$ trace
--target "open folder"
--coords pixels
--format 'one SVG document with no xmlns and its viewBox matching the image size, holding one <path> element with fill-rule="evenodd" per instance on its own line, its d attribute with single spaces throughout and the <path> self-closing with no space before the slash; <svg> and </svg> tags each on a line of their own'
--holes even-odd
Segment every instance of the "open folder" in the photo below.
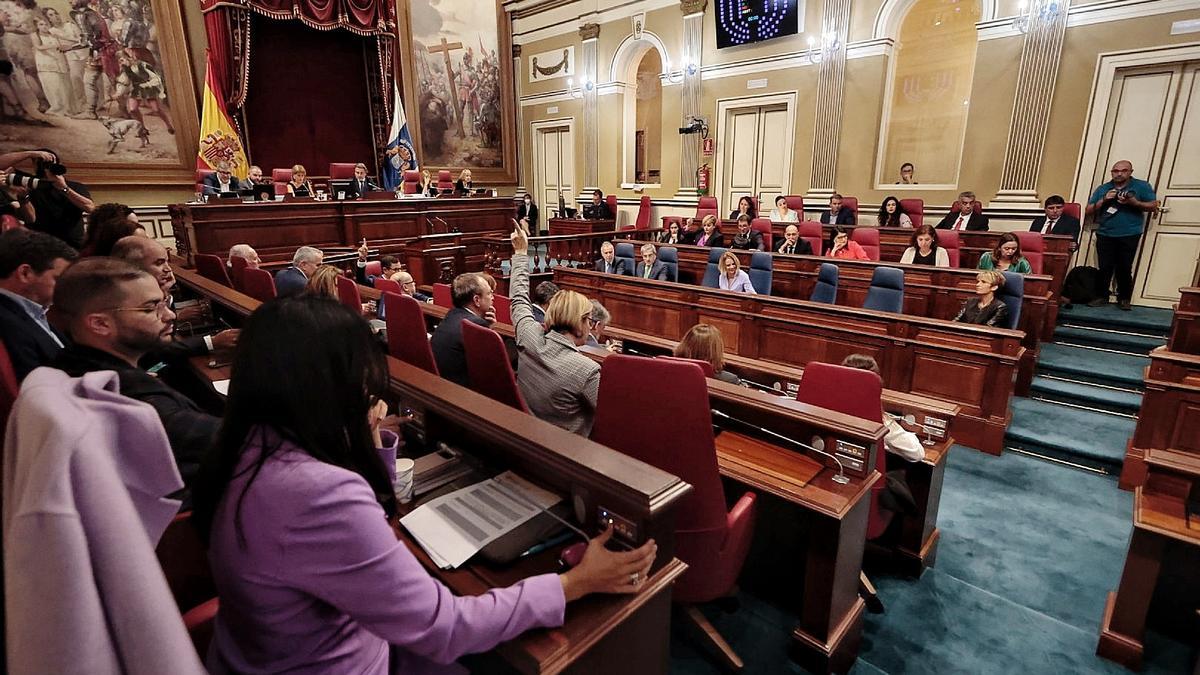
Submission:
<svg viewBox="0 0 1200 675">
<path fill-rule="evenodd" d="M 402 518 L 400 522 L 439 567 L 443 569 L 457 568 L 489 544 L 503 537 L 561 502 L 562 497 L 531 484 L 510 471 L 492 478 L 455 491 L 429 501 Z"/>
</svg>

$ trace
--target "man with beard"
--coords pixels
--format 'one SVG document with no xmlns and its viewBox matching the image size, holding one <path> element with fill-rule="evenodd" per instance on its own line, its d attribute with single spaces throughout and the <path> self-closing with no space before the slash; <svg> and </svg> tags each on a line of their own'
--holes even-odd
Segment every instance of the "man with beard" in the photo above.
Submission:
<svg viewBox="0 0 1200 675">
<path fill-rule="evenodd" d="M 76 263 L 61 275 L 55 288 L 53 312 L 68 329 L 72 343 L 50 364 L 75 378 L 94 371 L 115 371 L 119 379 L 121 394 L 151 405 L 160 416 L 184 484 L 190 486 L 197 474 L 201 457 L 211 445 L 220 425 L 220 419 L 201 410 L 193 401 L 138 366 L 138 361 L 149 352 L 171 342 L 175 317 L 157 280 L 149 274 L 126 262 L 110 258 L 89 258 Z"/>
</svg>

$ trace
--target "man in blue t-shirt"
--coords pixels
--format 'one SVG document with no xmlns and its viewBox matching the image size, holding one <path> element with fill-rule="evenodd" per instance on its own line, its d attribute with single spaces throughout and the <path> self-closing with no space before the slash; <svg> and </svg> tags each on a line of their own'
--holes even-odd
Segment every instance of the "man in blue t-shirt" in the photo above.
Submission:
<svg viewBox="0 0 1200 675">
<path fill-rule="evenodd" d="M 1097 252 L 1099 261 L 1098 298 L 1088 305 L 1095 306 L 1107 304 L 1112 278 L 1116 276 L 1117 298 L 1120 309 L 1129 311 L 1133 288 L 1132 268 L 1145 222 L 1145 214 L 1158 208 L 1158 202 L 1154 188 L 1150 183 L 1132 177 L 1132 164 L 1125 159 L 1113 164 L 1111 171 L 1112 180 L 1097 187 L 1088 201 L 1085 214 L 1093 216 L 1097 226 Z"/>
</svg>

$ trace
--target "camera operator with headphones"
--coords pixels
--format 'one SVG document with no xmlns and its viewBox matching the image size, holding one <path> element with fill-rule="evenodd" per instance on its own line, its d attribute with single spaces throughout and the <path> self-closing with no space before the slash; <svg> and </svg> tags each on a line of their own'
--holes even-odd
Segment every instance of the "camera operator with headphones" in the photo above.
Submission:
<svg viewBox="0 0 1200 675">
<path fill-rule="evenodd" d="M 86 186 L 77 182 L 66 180 L 64 176 L 68 169 L 59 162 L 57 154 L 48 149 L 0 154 L 0 170 L 4 171 L 3 184 L 10 188 L 19 187 L 28 191 L 27 197 L 36 213 L 36 219 L 26 224 L 32 229 L 52 235 L 78 249 L 84 242 L 83 214 L 93 212 L 95 205 Z M 33 174 L 9 168 L 24 162 L 33 162 Z"/>
</svg>

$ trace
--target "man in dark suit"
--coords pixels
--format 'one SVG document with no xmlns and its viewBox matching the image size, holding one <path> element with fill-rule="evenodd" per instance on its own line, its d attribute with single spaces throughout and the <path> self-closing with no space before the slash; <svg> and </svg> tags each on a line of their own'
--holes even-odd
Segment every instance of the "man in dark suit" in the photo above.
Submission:
<svg viewBox="0 0 1200 675">
<path fill-rule="evenodd" d="M 292 265 L 276 273 L 275 281 L 277 296 L 282 297 L 297 295 L 303 292 L 309 279 L 323 262 L 323 252 L 318 249 L 307 246 L 302 246 L 295 252 Z"/>
<path fill-rule="evenodd" d="M 584 218 L 598 220 L 611 219 L 614 217 L 610 210 L 608 205 L 604 200 L 603 194 L 600 189 L 594 190 L 591 204 L 584 207 Z"/>
<path fill-rule="evenodd" d="M 842 195 L 835 193 L 830 197 L 829 204 L 829 208 L 820 214 L 820 223 L 825 224 L 855 225 L 855 214 L 849 209 L 842 209 L 842 203 L 843 199 Z"/>
<path fill-rule="evenodd" d="M 1062 213 L 1066 202 L 1060 195 L 1052 195 L 1046 199 L 1044 206 L 1045 215 L 1034 218 L 1030 227 L 1030 232 L 1039 232 L 1044 234 L 1063 235 L 1073 237 L 1072 249 L 1077 245 L 1081 228 L 1079 220 L 1072 216 Z"/>
<path fill-rule="evenodd" d="M 657 260 L 656 249 L 652 244 L 644 244 L 641 249 L 642 262 L 638 263 L 636 271 L 636 276 L 647 279 L 653 279 L 663 281 L 669 281 L 669 270 L 665 263 Z"/>
<path fill-rule="evenodd" d="M 489 326 L 495 321 L 494 292 L 480 273 L 464 273 L 454 279 L 451 290 L 454 308 L 448 312 L 431 337 L 431 349 L 441 377 L 463 386 L 470 386 L 462 337 L 462 321 L 470 321 L 482 326 Z"/>
<path fill-rule="evenodd" d="M 782 240 L 776 250 L 776 253 L 809 255 L 813 254 L 811 244 L 806 240 L 800 239 L 797 225 L 788 225 L 785 230 L 783 241 Z"/>
<path fill-rule="evenodd" d="M 63 241 L 48 234 L 21 228 L 8 231 L 0 236 L 0 334 L 19 383 L 32 370 L 51 361 L 62 349 L 66 341 L 47 321 L 46 308 L 51 303 L 57 279 L 77 257 L 77 253 Z"/>
<path fill-rule="evenodd" d="M 936 229 L 947 229 L 973 231 L 987 231 L 989 227 L 988 217 L 981 212 L 974 213 L 975 194 L 969 190 L 960 193 L 954 209 L 937 224 Z"/>
<path fill-rule="evenodd" d="M 220 425 L 220 418 L 202 411 L 193 401 L 138 366 L 139 360 L 171 339 L 175 317 L 156 279 L 144 271 L 122 260 L 97 257 L 81 261 L 70 267 L 60 278 L 54 293 L 54 309 L 67 322 L 71 343 L 51 364 L 74 378 L 90 372 L 112 370 L 118 374 L 121 395 L 151 404 L 160 417 L 185 485 L 190 486 L 198 471 L 201 458 L 212 445 Z"/>
<path fill-rule="evenodd" d="M 354 178 L 346 185 L 345 196 L 348 199 L 355 199 L 360 197 L 371 191 L 377 191 L 381 189 L 368 179 L 366 166 L 362 163 L 357 163 L 354 168 Z"/>
<path fill-rule="evenodd" d="M 236 193 L 243 187 L 237 178 L 232 175 L 231 166 L 226 160 L 217 163 L 215 174 L 206 175 L 202 181 L 203 193 L 209 195 L 218 195 L 224 193 Z M 249 188 L 250 184 L 244 187 Z"/>
<path fill-rule="evenodd" d="M 614 245 L 610 242 L 603 242 L 601 246 L 601 259 L 596 261 L 595 266 L 596 271 L 622 275 L 627 274 L 624 260 L 615 258 L 615 250 Z"/>
<path fill-rule="evenodd" d="M 766 246 L 761 233 L 752 229 L 750 217 L 746 214 L 742 214 L 737 217 L 736 224 L 739 232 L 734 236 L 730 242 L 729 247 L 733 249 L 756 251 L 766 251 Z"/>
</svg>

